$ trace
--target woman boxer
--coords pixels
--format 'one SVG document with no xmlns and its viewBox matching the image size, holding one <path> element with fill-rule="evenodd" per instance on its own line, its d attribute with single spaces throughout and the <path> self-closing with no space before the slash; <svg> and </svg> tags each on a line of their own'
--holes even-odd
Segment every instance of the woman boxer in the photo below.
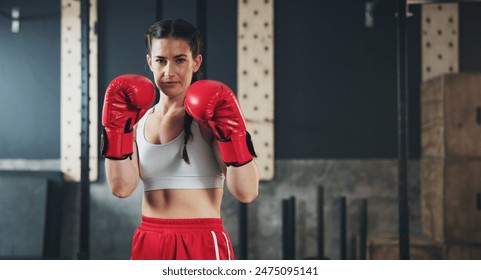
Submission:
<svg viewBox="0 0 481 280">
<path fill-rule="evenodd" d="M 147 50 L 146 59 L 160 93 L 159 102 L 150 108 L 155 98 L 155 88 L 147 78 L 136 75 L 122 75 L 112 81 L 106 91 L 103 112 L 103 154 L 106 158 L 105 165 L 108 184 L 113 194 L 119 197 L 128 197 L 138 186 L 139 178 L 143 181 L 142 222 L 134 233 L 131 259 L 235 259 L 228 233 L 224 230 L 220 213 L 224 182 L 232 195 L 241 202 L 248 203 L 257 198 L 259 181 L 257 166 L 253 160 L 255 154 L 241 111 L 233 93 L 226 85 L 216 81 L 201 80 L 196 82 L 202 60 L 200 52 L 202 43 L 199 31 L 185 20 L 169 20 L 153 23 L 144 36 Z"/>
</svg>

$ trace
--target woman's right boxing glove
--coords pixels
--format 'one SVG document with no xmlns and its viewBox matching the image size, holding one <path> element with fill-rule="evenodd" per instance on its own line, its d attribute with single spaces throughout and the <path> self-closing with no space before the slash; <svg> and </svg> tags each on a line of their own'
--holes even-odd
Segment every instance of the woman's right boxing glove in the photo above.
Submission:
<svg viewBox="0 0 481 280">
<path fill-rule="evenodd" d="M 156 96 L 154 85 L 149 79 L 143 76 L 134 74 L 125 74 L 113 79 L 107 88 L 104 99 L 102 118 L 103 129 L 101 143 L 101 154 L 106 158 L 120 160 L 130 158 L 133 153 L 133 127 L 142 117 L 150 107 L 154 101 Z"/>
</svg>

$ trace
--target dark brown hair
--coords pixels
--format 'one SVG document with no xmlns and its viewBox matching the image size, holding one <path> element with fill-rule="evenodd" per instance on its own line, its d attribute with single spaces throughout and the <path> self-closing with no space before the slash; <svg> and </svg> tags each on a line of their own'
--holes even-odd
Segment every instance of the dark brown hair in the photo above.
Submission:
<svg viewBox="0 0 481 280">
<path fill-rule="evenodd" d="M 145 34 L 145 42 L 148 54 L 149 55 L 151 54 L 152 40 L 154 39 L 171 38 L 182 39 L 186 41 L 190 47 L 192 54 L 194 59 L 199 55 L 202 49 L 203 44 L 203 40 L 199 31 L 199 30 L 188 22 L 182 19 L 166 19 L 154 23 L 150 26 L 148 30 Z M 192 83 L 200 79 L 200 71 L 197 71 L 193 76 Z"/>
<path fill-rule="evenodd" d="M 190 47 L 194 59 L 199 55 L 202 48 L 203 41 L 199 30 L 188 22 L 181 19 L 166 19 L 153 23 L 145 34 L 145 42 L 148 54 L 151 55 L 152 39 L 172 38 L 181 39 L 186 41 Z M 191 131 L 192 118 L 189 114 L 185 113 L 184 122 L 184 144 L 180 156 L 190 165 L 190 160 L 187 151 L 187 144 L 189 139 L 193 137 Z M 192 83 L 200 79 L 201 74 L 200 70 L 193 74 Z"/>
</svg>

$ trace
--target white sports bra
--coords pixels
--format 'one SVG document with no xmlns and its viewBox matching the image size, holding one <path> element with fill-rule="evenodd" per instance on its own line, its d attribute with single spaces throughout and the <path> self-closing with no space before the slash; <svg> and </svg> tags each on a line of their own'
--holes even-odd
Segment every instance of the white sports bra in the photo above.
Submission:
<svg viewBox="0 0 481 280">
<path fill-rule="evenodd" d="M 148 191 L 162 189 L 194 189 L 223 188 L 225 178 L 215 157 L 212 147 L 206 143 L 201 134 L 199 124 L 195 121 L 192 122 L 192 138 L 188 141 L 187 148 L 190 160 L 190 164 L 186 163 L 180 156 L 184 140 L 184 131 L 172 141 L 162 144 L 152 144 L 147 141 L 145 137 L 145 123 L 152 110 L 152 107 L 138 123 L 136 131 L 136 139 L 138 150 L 140 177 L 144 185 L 144 191 Z"/>
</svg>

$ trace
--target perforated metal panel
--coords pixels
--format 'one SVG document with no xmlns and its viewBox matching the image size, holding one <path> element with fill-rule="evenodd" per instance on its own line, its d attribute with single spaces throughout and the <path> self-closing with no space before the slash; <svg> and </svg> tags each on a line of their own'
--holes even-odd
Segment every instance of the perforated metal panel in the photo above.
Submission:
<svg viewBox="0 0 481 280">
<path fill-rule="evenodd" d="M 274 26 L 273 0 L 238 0 L 238 44 L 237 95 L 247 122 L 248 129 L 252 136 L 257 155 L 256 162 L 259 168 L 260 180 L 272 180 L 274 176 L 274 55 L 274 41 L 273 34 Z"/>
<path fill-rule="evenodd" d="M 80 181 L 81 165 L 80 157 L 81 153 L 81 50 L 81 41 L 80 1 L 68 0 L 62 0 L 61 23 L 61 169 L 67 181 Z M 97 36 L 94 31 L 97 19 L 96 0 L 90 0 L 90 55 L 89 59 L 90 67 L 90 112 L 89 140 L 90 146 L 89 155 L 90 161 L 89 160 L 90 172 L 89 177 L 91 181 L 97 180 L 98 174 L 98 155 L 97 142 L 98 134 L 97 130 L 98 122 L 98 116 L 97 109 L 98 105 L 97 78 Z"/>
<path fill-rule="evenodd" d="M 459 70 L 459 42 L 458 38 L 459 34 L 458 30 L 459 22 L 458 4 L 426 4 L 422 6 L 422 79 L 423 81 L 444 73 L 457 73 Z"/>
</svg>

